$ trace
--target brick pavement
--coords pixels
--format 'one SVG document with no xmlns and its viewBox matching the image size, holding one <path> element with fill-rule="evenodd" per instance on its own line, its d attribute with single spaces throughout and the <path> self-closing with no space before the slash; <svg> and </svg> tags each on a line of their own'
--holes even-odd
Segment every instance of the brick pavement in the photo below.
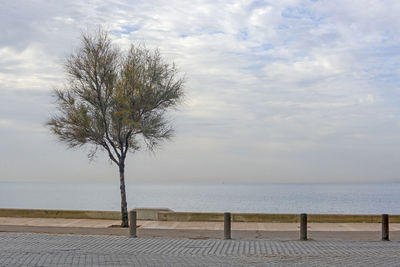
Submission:
<svg viewBox="0 0 400 267">
<path fill-rule="evenodd" d="M 133 238 L 111 236 L 27 234 L 28 233 L 0 233 L 0 266 L 400 266 L 400 242 L 394 241 L 387 242 L 377 241 L 305 241 L 249 240 L 232 240 L 210 239 L 205 240 L 166 238 Z"/>
</svg>

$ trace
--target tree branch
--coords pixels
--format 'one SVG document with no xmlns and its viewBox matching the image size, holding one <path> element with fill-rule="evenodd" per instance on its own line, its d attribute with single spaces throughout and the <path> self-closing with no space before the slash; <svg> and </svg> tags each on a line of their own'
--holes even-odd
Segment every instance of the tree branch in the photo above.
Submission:
<svg viewBox="0 0 400 267">
<path fill-rule="evenodd" d="M 108 130 L 106 130 L 106 139 L 110 144 L 116 154 L 119 160 L 121 158 L 121 154 L 118 151 L 115 145 L 110 138 L 108 134 Z"/>
<path fill-rule="evenodd" d="M 116 160 L 109 147 L 106 142 L 103 142 L 102 145 L 107 151 L 111 160 L 114 161 L 119 167 L 120 162 L 119 164 L 119 161 Z"/>
<path fill-rule="evenodd" d="M 123 158 L 125 158 L 129 148 L 129 138 L 130 138 L 132 133 L 132 129 L 130 130 L 129 130 L 125 138 L 125 151 L 123 153 Z"/>
</svg>

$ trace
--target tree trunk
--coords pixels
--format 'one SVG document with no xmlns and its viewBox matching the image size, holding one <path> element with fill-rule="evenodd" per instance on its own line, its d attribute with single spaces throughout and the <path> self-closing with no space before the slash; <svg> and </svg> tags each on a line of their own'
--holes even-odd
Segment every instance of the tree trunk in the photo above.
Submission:
<svg viewBox="0 0 400 267">
<path fill-rule="evenodd" d="M 125 185 L 124 168 L 124 163 L 121 163 L 119 166 L 120 179 L 120 183 L 121 201 L 121 220 L 122 218 L 121 226 L 124 227 L 129 227 L 128 218 L 127 204 L 126 197 Z"/>
</svg>

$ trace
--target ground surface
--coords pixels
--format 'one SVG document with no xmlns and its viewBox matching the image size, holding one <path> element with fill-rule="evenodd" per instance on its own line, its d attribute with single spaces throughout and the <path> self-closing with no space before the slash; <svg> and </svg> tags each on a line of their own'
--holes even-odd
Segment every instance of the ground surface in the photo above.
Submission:
<svg viewBox="0 0 400 267">
<path fill-rule="evenodd" d="M 76 227 L 99 228 L 107 228 L 120 225 L 120 220 L 90 219 L 75 219 L 53 218 L 27 218 L 5 217 L 0 217 L 0 225 L 22 226 L 57 227 Z M 150 221 L 138 220 L 137 223 L 141 229 L 176 229 L 199 230 L 223 230 L 223 222 L 209 222 L 195 221 L 187 222 L 165 221 Z M 308 229 L 312 231 L 381 231 L 381 223 L 308 223 Z M 266 223 L 232 222 L 232 230 L 236 230 L 240 231 L 244 230 L 257 231 L 298 231 L 299 227 L 299 223 Z M 391 231 L 400 231 L 400 223 L 391 223 L 390 226 Z"/>
<path fill-rule="evenodd" d="M 109 220 L 79 219 L 43 218 L 22 218 L 0 217 L 0 232 L 48 233 L 61 234 L 100 235 L 107 235 L 128 236 L 128 230 L 113 226 L 119 225 L 121 221 Z M 155 221 L 138 221 L 137 224 L 141 226 L 137 229 L 139 237 L 185 238 L 190 238 L 203 239 L 212 238 L 217 239 L 223 237 L 223 222 L 177 222 Z M 308 223 L 308 235 L 310 239 L 319 240 L 341 240 L 376 241 L 381 239 L 381 224 L 373 223 Z M 299 238 L 299 223 L 240 223 L 234 222 L 232 225 L 232 236 L 236 239 L 264 239 L 295 240 Z M 394 241 L 400 241 L 400 224 L 391 223 L 390 226 L 390 239 Z"/>
<path fill-rule="evenodd" d="M 204 240 L 181 238 L 131 238 L 115 236 L 65 235 L 32 234 L 22 233 L 0 233 L 0 266 L 400 266 L 400 242 L 394 241 L 294 241 L 258 240 L 232 240 L 210 239 Z"/>
</svg>

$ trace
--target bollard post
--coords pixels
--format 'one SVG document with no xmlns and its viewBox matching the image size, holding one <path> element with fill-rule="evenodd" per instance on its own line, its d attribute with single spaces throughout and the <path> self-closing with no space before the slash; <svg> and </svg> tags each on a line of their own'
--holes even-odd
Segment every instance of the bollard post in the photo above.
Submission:
<svg viewBox="0 0 400 267">
<path fill-rule="evenodd" d="M 389 215 L 387 214 L 382 214 L 382 241 L 389 241 Z"/>
<path fill-rule="evenodd" d="M 225 213 L 224 214 L 224 239 L 229 240 L 227 239 L 231 239 L 231 213 L 227 212 Z"/>
<path fill-rule="evenodd" d="M 134 210 L 130 210 L 129 213 L 129 236 L 133 238 L 136 238 L 136 226 L 137 212 Z"/>
<path fill-rule="evenodd" d="M 300 240 L 307 240 L 307 214 L 303 213 L 301 214 L 300 215 Z"/>
</svg>

